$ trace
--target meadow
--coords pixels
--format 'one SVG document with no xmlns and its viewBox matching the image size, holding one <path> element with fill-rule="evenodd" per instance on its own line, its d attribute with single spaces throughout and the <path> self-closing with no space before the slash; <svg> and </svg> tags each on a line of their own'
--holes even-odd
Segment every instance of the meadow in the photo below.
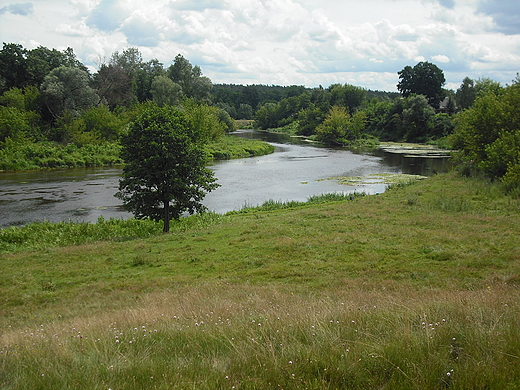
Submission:
<svg viewBox="0 0 520 390">
<path fill-rule="evenodd" d="M 465 178 L 452 173 L 435 176 L 412 184 L 400 183 L 381 195 L 322 198 L 306 203 L 283 204 L 275 202 L 225 215 L 208 214 L 187 218 L 172 226 L 172 233 L 164 235 L 148 221 L 100 221 L 96 224 L 46 224 L 0 230 L 2 277 L 0 284 L 0 388 L 5 389 L 453 389 L 520 389 L 520 292 L 519 199 L 505 195 L 500 185 L 475 178 Z"/>
</svg>

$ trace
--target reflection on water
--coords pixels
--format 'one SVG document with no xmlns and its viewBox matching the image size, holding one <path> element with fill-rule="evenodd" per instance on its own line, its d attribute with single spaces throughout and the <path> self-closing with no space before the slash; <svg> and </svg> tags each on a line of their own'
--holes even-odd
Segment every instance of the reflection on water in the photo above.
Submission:
<svg viewBox="0 0 520 390">
<path fill-rule="evenodd" d="M 217 162 L 211 165 L 221 186 L 206 196 L 204 203 L 209 209 L 220 213 L 260 204 L 268 200 L 283 201 L 293 200 L 304 201 L 310 196 L 330 192 L 359 192 L 376 193 L 385 191 L 385 184 L 361 184 L 354 186 L 344 186 L 333 180 L 323 180 L 331 177 L 348 176 L 364 176 L 380 173 L 407 173 L 427 175 L 445 170 L 446 161 L 435 159 L 413 159 L 406 161 L 396 155 L 353 152 L 346 150 L 319 147 L 302 139 L 262 132 L 240 131 L 239 136 L 264 140 L 275 144 L 275 153 L 265 156 Z M 115 198 L 121 171 L 121 167 L 113 167 L 0 173 L 0 227 L 19 225 L 38 220 L 47 220 L 53 222 L 73 220 L 94 222 L 101 216 L 108 218 L 127 218 L 132 215 L 124 211 L 119 200 Z"/>
<path fill-rule="evenodd" d="M 127 217 L 131 216 L 123 210 L 118 199 L 113 197 L 118 187 L 118 182 L 121 172 L 121 168 L 76 168 L 72 169 L 13 172 L 0 172 L 0 226 L 22 225 L 35 220 L 45 220 L 53 222 L 68 221 L 96 221 L 100 216 L 111 217 Z"/>
</svg>

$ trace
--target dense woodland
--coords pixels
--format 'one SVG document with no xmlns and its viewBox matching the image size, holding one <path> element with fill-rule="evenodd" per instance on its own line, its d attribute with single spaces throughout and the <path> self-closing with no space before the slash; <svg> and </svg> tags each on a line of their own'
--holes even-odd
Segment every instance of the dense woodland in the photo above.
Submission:
<svg viewBox="0 0 520 390">
<path fill-rule="evenodd" d="M 213 140 L 237 128 L 234 119 L 253 119 L 258 129 L 282 131 L 311 138 L 329 145 L 373 144 L 380 141 L 419 142 L 436 142 L 460 150 L 469 171 L 477 169 L 492 177 L 504 178 L 510 187 L 517 187 L 520 177 L 520 120 L 518 116 L 520 102 L 519 77 L 507 86 L 486 78 L 475 80 L 465 77 L 457 91 L 445 90 L 443 71 L 433 64 L 422 62 L 399 71 L 398 93 L 374 91 L 348 84 L 334 84 L 327 87 L 309 88 L 302 86 L 235 85 L 215 84 L 179 53 L 167 68 L 156 59 L 145 61 L 137 48 L 129 48 L 99 63 L 97 71 L 93 74 L 77 58 L 72 48 L 61 51 L 40 46 L 30 50 L 18 44 L 4 43 L 0 55 L 0 169 L 24 169 L 23 160 L 30 155 L 37 158 L 41 167 L 118 164 L 119 140 L 133 120 L 149 104 L 178 106 L 187 114 L 193 126 Z M 56 154 L 63 155 L 62 163 L 56 163 Z"/>
</svg>

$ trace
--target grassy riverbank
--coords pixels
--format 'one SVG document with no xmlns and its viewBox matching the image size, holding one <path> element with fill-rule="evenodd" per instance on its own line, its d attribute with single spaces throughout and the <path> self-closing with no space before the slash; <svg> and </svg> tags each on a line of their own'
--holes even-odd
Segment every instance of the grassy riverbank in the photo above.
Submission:
<svg viewBox="0 0 520 390">
<path fill-rule="evenodd" d="M 0 284 L 0 387 L 7 389 L 190 389 L 273 389 L 334 389 L 341 388 L 436 389 L 440 388 L 511 389 L 520 387 L 520 248 L 517 243 L 520 226 L 519 200 L 504 196 L 497 185 L 449 174 L 436 176 L 410 185 L 401 185 L 381 195 L 357 197 L 352 201 L 330 202 L 269 211 L 255 210 L 223 216 L 210 215 L 197 218 L 168 235 L 152 233 L 149 238 L 129 239 L 132 234 L 75 246 L 37 245 L 38 250 L 0 254 L 3 274 Z"/>
<path fill-rule="evenodd" d="M 18 143 L 10 141 L 0 149 L 0 170 L 27 170 L 57 168 L 86 167 L 118 165 L 124 163 L 120 157 L 120 145 L 116 143 L 105 143 L 97 145 L 90 144 L 79 146 L 73 144 L 65 145 L 49 142 L 38 143 L 24 142 Z M 244 139 L 233 136 L 227 135 L 222 137 L 217 141 L 209 143 L 206 147 L 209 157 L 214 160 L 240 158 L 272 153 L 274 147 L 261 141 Z"/>
</svg>

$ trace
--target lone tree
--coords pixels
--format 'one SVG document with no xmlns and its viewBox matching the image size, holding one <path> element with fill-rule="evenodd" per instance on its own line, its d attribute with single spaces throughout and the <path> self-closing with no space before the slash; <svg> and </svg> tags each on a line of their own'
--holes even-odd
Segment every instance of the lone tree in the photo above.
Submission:
<svg viewBox="0 0 520 390">
<path fill-rule="evenodd" d="M 170 106 L 159 107 L 151 103 L 131 125 L 128 134 L 122 138 L 122 157 L 126 163 L 119 184 L 119 192 L 115 195 L 123 201 L 126 209 L 131 211 L 137 219 L 147 218 L 164 221 L 164 232 L 169 232 L 171 219 L 179 219 L 184 212 L 202 212 L 207 209 L 201 202 L 206 193 L 218 187 L 212 171 L 205 167 L 206 158 L 202 147 L 200 135 L 194 130 L 182 112 Z"/>
<path fill-rule="evenodd" d="M 444 97 L 442 88 L 446 81 L 442 70 L 435 65 L 426 61 L 427 62 L 420 62 L 413 67 L 407 66 L 398 73 L 400 81 L 397 85 L 397 89 L 401 92 L 404 97 L 408 97 L 412 94 L 423 95 L 428 99 L 428 103 L 434 108 L 438 108 L 440 102 Z"/>
</svg>

